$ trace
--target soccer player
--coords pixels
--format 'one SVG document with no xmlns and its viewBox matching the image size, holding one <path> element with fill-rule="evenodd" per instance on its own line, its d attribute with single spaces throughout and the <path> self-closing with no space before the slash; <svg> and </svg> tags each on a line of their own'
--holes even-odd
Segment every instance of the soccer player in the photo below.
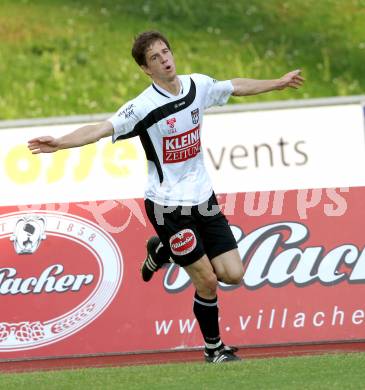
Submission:
<svg viewBox="0 0 365 390">
<path fill-rule="evenodd" d="M 208 175 L 204 166 L 200 140 L 204 110 L 212 106 L 225 104 L 231 95 L 238 96 L 252 95 L 288 87 L 297 88 L 304 82 L 299 70 L 292 71 L 276 80 L 260 80 L 240 78 L 220 82 L 203 74 L 177 75 L 172 51 L 169 42 L 159 31 L 146 31 L 137 36 L 132 49 L 132 54 L 139 67 L 152 79 L 152 84 L 138 96 L 125 104 L 109 119 L 97 124 L 83 126 L 68 134 L 58 138 L 47 136 L 38 137 L 29 141 L 28 146 L 33 154 L 55 152 L 59 150 L 93 143 L 104 137 L 112 136 L 112 142 L 139 135 L 148 161 L 148 182 L 145 194 L 145 206 L 147 215 L 157 234 L 147 242 L 147 256 L 141 268 L 142 278 L 146 283 L 167 262 L 172 261 L 185 269 L 195 288 L 193 311 L 199 324 L 205 343 L 205 361 L 213 363 L 219 363 L 239 360 L 235 348 L 225 346 L 220 337 L 218 318 L 217 289 L 218 280 L 228 284 L 240 284 L 243 277 L 243 269 L 236 242 L 226 219 L 219 209 Z"/>
</svg>

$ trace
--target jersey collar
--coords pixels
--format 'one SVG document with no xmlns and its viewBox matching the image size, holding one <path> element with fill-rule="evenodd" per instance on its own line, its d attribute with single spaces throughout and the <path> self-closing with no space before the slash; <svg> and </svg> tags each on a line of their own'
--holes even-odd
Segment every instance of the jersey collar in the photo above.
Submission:
<svg viewBox="0 0 365 390">
<path fill-rule="evenodd" d="M 165 97 L 170 99 L 171 98 L 179 98 L 184 92 L 183 84 L 180 78 L 179 77 L 180 85 L 180 90 L 178 94 L 176 95 L 171 94 L 171 93 L 159 86 L 155 83 L 152 83 L 152 86 L 155 91 Z"/>
</svg>

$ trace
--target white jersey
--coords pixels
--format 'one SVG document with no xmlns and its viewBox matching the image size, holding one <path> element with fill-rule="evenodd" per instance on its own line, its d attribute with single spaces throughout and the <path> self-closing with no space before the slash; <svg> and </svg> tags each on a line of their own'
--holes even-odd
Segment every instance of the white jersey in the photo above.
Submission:
<svg viewBox="0 0 365 390">
<path fill-rule="evenodd" d="M 148 179 L 145 197 L 160 205 L 173 206 L 177 205 L 190 206 L 199 204 L 207 200 L 212 195 L 212 185 L 204 165 L 200 139 L 204 109 L 216 105 L 222 105 L 226 103 L 233 91 L 232 81 L 217 81 L 207 76 L 199 74 L 177 76 L 181 83 L 181 89 L 179 94 L 175 96 L 154 83 L 137 97 L 124 105 L 108 120 L 112 123 L 114 129 L 113 142 L 135 136 L 139 136 L 145 151 L 148 162 Z"/>
</svg>

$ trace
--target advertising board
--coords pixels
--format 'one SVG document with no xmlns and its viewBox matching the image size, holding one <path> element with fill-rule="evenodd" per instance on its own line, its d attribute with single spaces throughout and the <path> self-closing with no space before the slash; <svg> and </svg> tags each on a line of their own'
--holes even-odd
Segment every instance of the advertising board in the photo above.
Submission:
<svg viewBox="0 0 365 390">
<path fill-rule="evenodd" d="M 38 135 L 50 134 L 56 136 L 69 132 L 79 125 L 75 124 L 4 129 L 0 131 L 0 187 L 0 360 L 57 356 L 86 355 L 172 350 L 201 347 L 203 341 L 192 311 L 193 287 L 185 271 L 172 264 L 160 270 L 150 283 L 143 283 L 139 268 L 145 256 L 145 242 L 154 233 L 147 219 L 143 205 L 146 165 L 143 150 L 137 138 L 113 144 L 105 138 L 96 144 L 48 155 L 31 155 L 26 147 L 27 140 Z M 364 340 L 365 307 L 362 298 L 365 288 L 364 197 L 365 193 L 364 160 L 364 117 L 360 104 L 318 108 L 285 109 L 256 113 L 232 113 L 205 116 L 202 147 L 218 199 L 236 238 L 244 269 L 244 278 L 239 286 L 219 285 L 220 326 L 223 339 L 228 344 L 247 346 L 338 341 Z"/>
<path fill-rule="evenodd" d="M 193 288 L 185 271 L 172 264 L 160 270 L 148 284 L 142 281 L 139 269 L 145 254 L 144 243 L 153 232 L 147 221 L 142 200 L 106 201 L 71 203 L 52 207 L 0 207 L 0 307 L 2 315 L 0 325 L 0 359 L 171 350 L 200 347 L 203 341 L 192 311 Z M 365 306 L 362 298 L 365 291 L 365 243 L 363 235 L 365 216 L 363 204 L 365 187 L 348 188 L 260 192 L 218 195 L 219 202 L 226 213 L 237 241 L 245 272 L 241 286 L 219 285 L 220 326 L 223 339 L 229 344 L 245 346 L 348 340 L 364 340 Z"/>
<path fill-rule="evenodd" d="M 243 112 L 205 115 L 202 133 L 202 150 L 205 155 L 205 163 L 217 193 L 344 187 L 365 185 L 365 162 L 364 117 L 362 108 L 358 103 L 340 106 L 296 108 L 254 112 Z M 0 205 L 16 205 L 108 199 L 130 199 L 143 197 L 147 174 L 147 165 L 144 152 L 139 139 L 134 138 L 112 144 L 110 139 L 103 139 L 96 143 L 80 148 L 63 150 L 49 155 L 31 155 L 27 148 L 27 141 L 35 136 L 46 135 L 60 136 L 73 130 L 83 124 L 78 123 L 71 125 L 55 125 L 0 129 L 0 176 L 1 190 Z"/>
</svg>

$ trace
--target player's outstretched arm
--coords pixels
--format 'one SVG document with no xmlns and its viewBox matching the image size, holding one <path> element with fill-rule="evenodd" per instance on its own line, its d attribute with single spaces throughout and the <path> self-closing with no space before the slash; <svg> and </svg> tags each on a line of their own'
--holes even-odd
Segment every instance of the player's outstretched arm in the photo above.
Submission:
<svg viewBox="0 0 365 390">
<path fill-rule="evenodd" d="M 303 85 L 304 79 L 301 75 L 301 70 L 295 70 L 286 74 L 279 79 L 267 80 L 261 80 L 241 78 L 232 79 L 232 82 L 234 90 L 232 95 L 237 96 L 245 96 L 258 94 L 275 90 L 281 90 L 290 87 L 296 89 Z"/>
<path fill-rule="evenodd" d="M 113 126 L 108 120 L 94 125 L 89 125 L 83 126 L 70 133 L 58 138 L 55 138 L 51 136 L 43 136 L 34 138 L 28 141 L 28 147 L 32 154 L 47 153 L 52 153 L 59 150 L 81 146 L 95 142 L 104 137 L 111 136 L 113 133 Z"/>
</svg>

